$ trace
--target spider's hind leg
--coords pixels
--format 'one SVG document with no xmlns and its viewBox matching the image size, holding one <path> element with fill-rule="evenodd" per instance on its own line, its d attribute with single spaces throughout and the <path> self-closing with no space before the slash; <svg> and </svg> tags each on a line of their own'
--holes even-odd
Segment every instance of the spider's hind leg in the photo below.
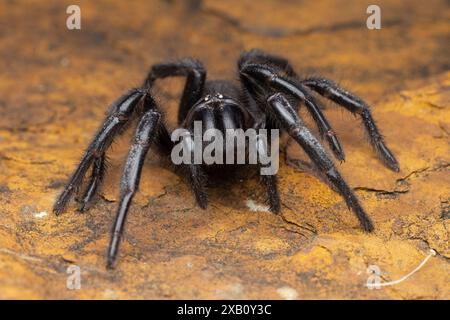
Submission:
<svg viewBox="0 0 450 320">
<path fill-rule="evenodd" d="M 330 80 L 321 78 L 312 78 L 301 81 L 302 83 L 323 96 L 346 108 L 349 111 L 360 116 L 369 138 L 371 144 L 377 152 L 382 161 L 392 170 L 398 172 L 399 170 L 399 165 L 395 157 L 386 145 L 383 138 L 378 129 L 372 116 L 368 105 L 357 96 L 339 87 L 337 84 Z"/>
</svg>

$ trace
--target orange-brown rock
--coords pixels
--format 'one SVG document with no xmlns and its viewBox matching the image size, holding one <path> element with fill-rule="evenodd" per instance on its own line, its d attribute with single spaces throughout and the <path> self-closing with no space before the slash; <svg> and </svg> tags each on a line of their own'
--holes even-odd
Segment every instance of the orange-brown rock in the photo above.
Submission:
<svg viewBox="0 0 450 320">
<path fill-rule="evenodd" d="M 0 298 L 244 298 L 390 298 L 394 299 L 449 298 L 450 135 L 449 6 L 446 0 L 415 1 L 378 1 L 382 11 L 382 29 L 370 31 L 365 27 L 367 3 L 342 1 L 261 2 L 256 6 L 254 1 L 78 1 L 82 11 L 82 30 L 66 30 L 66 8 L 64 2 L 31 0 L 26 2 L 0 1 Z M 89 212 L 80 215 L 73 204 L 59 218 L 50 213 L 53 201 L 70 174 L 102 118 L 108 104 L 128 88 L 138 85 L 153 63 L 187 55 L 199 58 L 207 64 L 210 77 L 235 77 L 235 62 L 240 50 L 258 47 L 289 58 L 302 75 L 320 74 L 335 79 L 367 100 L 372 106 L 374 116 L 401 165 L 401 173 L 392 173 L 381 164 L 367 143 L 358 120 L 327 102 L 326 112 L 342 141 L 348 159 L 338 166 L 373 219 L 377 229 L 371 234 L 364 233 L 340 196 L 306 170 L 285 164 L 283 157 L 279 174 L 283 211 L 281 216 L 250 210 L 248 200 L 260 205 L 264 200 L 264 191 L 254 174 L 246 173 L 228 181 L 214 183 L 210 190 L 210 207 L 205 211 L 198 208 L 185 181 L 163 165 L 156 155 L 150 156 L 144 169 L 141 186 L 130 212 L 117 270 L 109 271 L 104 268 L 104 255 L 117 202 L 118 180 L 130 137 L 125 134 L 110 153 L 111 164 L 101 197 Z M 156 89 L 158 100 L 167 111 L 172 126 L 182 83 L 176 79 L 159 83 Z M 372 290 L 366 287 L 368 266 L 376 265 L 381 269 L 381 282 L 395 281 L 413 270 L 429 253 L 430 248 L 437 252 L 419 271 L 401 283 Z M 71 264 L 81 267 L 81 290 L 66 289 L 67 269 Z M 286 155 L 292 165 L 307 158 L 291 143 Z"/>
</svg>

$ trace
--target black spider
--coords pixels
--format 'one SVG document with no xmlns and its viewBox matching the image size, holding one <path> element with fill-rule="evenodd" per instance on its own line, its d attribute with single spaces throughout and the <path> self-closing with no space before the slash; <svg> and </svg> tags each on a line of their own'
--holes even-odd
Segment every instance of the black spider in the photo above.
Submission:
<svg viewBox="0 0 450 320">
<path fill-rule="evenodd" d="M 320 106 L 311 93 L 312 90 L 330 99 L 360 117 L 366 130 L 371 144 L 385 164 L 394 171 L 399 171 L 398 162 L 386 146 L 372 117 L 368 105 L 359 98 L 329 80 L 320 78 L 299 79 L 288 61 L 280 57 L 270 55 L 258 50 L 252 50 L 242 54 L 238 62 L 238 68 L 241 86 L 237 86 L 229 81 L 206 81 L 206 70 L 200 62 L 191 58 L 187 58 L 171 63 L 158 64 L 153 66 L 141 88 L 133 89 L 113 103 L 108 115 L 84 154 L 78 167 L 54 205 L 54 211 L 57 215 L 63 211 L 74 192 L 78 192 L 88 170 L 92 165 L 92 173 L 80 199 L 80 211 L 86 210 L 97 191 L 105 173 L 105 153 L 115 137 L 123 131 L 132 118 L 138 117 L 139 121 L 131 148 L 126 161 L 121 182 L 119 206 L 112 233 L 107 259 L 107 267 L 114 267 L 127 212 L 134 194 L 138 187 L 142 165 L 151 144 L 155 144 L 164 155 L 169 155 L 174 144 L 162 119 L 162 114 L 151 95 L 150 91 L 156 79 L 176 76 L 183 76 L 187 77 L 179 108 L 178 121 L 180 127 L 192 130 L 194 120 L 202 120 L 204 128 L 216 128 L 220 130 L 243 128 L 277 128 L 286 132 L 301 146 L 311 159 L 315 166 L 335 190 L 343 196 L 348 206 L 357 216 L 363 229 L 367 231 L 373 231 L 373 224 L 360 205 L 358 200 L 338 171 L 323 147 L 304 124 L 298 115 L 299 104 L 305 105 L 337 159 L 344 160 L 344 154 L 337 137 L 321 110 Z M 184 164 L 188 174 L 188 178 L 196 199 L 201 208 L 206 208 L 207 204 L 205 164 Z M 280 203 L 275 175 L 260 175 L 266 188 L 271 211 L 277 213 L 280 209 Z"/>
</svg>

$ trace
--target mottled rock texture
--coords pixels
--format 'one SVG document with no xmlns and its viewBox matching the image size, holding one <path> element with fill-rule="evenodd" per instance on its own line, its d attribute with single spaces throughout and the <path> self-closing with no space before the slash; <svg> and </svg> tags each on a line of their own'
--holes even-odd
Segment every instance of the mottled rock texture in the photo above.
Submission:
<svg viewBox="0 0 450 320">
<path fill-rule="evenodd" d="M 377 1 L 382 10 L 382 30 L 369 31 L 365 26 L 367 1 L 271 1 L 78 1 L 82 11 L 82 31 L 67 31 L 65 24 L 67 4 L 63 1 L 0 1 L 0 298 L 213 298 L 352 298 L 360 299 L 449 298 L 450 137 L 449 6 L 446 0 L 412 1 Z M 111 165 L 101 195 L 93 209 L 81 215 L 73 203 L 60 218 L 50 212 L 53 203 L 103 117 L 108 104 L 130 87 L 139 85 L 151 64 L 183 56 L 195 56 L 206 63 L 210 77 L 236 78 L 235 63 L 240 51 L 256 47 L 288 57 L 301 75 L 324 75 L 355 91 L 371 104 L 375 118 L 402 167 L 398 174 L 385 169 L 368 145 L 358 120 L 328 102 L 326 113 L 342 140 L 348 160 L 338 166 L 373 219 L 377 230 L 365 235 L 341 198 L 307 170 L 304 155 L 291 143 L 281 161 L 279 176 L 283 215 L 251 211 L 246 204 L 248 200 L 263 204 L 265 194 L 254 172 L 245 172 L 225 181 L 215 180 L 210 189 L 210 206 L 205 212 L 197 207 L 185 182 L 151 154 L 143 171 L 141 187 L 131 208 L 117 270 L 109 271 L 104 268 L 104 256 L 117 203 L 118 181 L 131 135 L 119 139 L 110 155 Z M 368 265 L 378 265 L 383 281 L 397 280 L 412 270 L 428 255 L 430 248 L 438 252 L 418 272 L 400 284 L 370 291 L 366 286 Z M 172 127 L 182 84 L 178 79 L 160 82 L 155 90 Z M 81 290 L 66 289 L 67 269 L 73 263 L 81 268 Z"/>
</svg>

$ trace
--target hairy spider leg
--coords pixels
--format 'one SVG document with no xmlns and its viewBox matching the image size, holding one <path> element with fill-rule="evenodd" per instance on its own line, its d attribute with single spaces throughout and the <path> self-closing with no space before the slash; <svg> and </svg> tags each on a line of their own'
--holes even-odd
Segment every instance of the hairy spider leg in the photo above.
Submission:
<svg viewBox="0 0 450 320">
<path fill-rule="evenodd" d="M 285 83 L 289 83 L 290 89 L 287 93 L 295 97 L 305 104 L 307 109 L 317 126 L 322 137 L 325 137 L 333 153 L 338 160 L 343 161 L 345 160 L 345 155 L 338 138 L 335 132 L 322 112 L 318 102 L 314 98 L 307 87 L 296 81 L 295 77 L 289 77 L 290 81 L 284 80 Z M 278 75 L 270 68 L 266 65 L 255 64 L 252 60 L 241 65 L 240 72 L 241 77 L 244 83 L 248 82 L 247 79 L 247 74 L 252 74 L 253 77 L 259 77 L 263 80 L 267 80 L 274 84 L 278 84 L 278 83 L 282 77 Z M 266 63 L 271 64 L 270 59 Z"/>
<path fill-rule="evenodd" d="M 106 156 L 107 155 L 103 154 L 94 160 L 92 167 L 92 171 L 90 179 L 83 195 L 79 200 L 79 211 L 82 212 L 86 211 L 90 206 L 92 200 L 103 180 L 106 170 L 107 165 L 106 160 Z"/>
<path fill-rule="evenodd" d="M 151 143 L 154 142 L 160 123 L 161 115 L 158 111 L 152 109 L 143 114 L 136 129 L 133 143 L 129 151 L 121 179 L 120 198 L 115 221 L 113 226 L 111 238 L 107 256 L 107 267 L 112 268 L 114 267 L 123 230 L 128 210 L 135 193 L 138 189 L 142 168 L 146 155 L 149 150 Z"/>
<path fill-rule="evenodd" d="M 300 119 L 295 109 L 281 93 L 275 93 L 266 100 L 271 111 L 284 129 L 288 131 L 289 135 L 296 140 L 309 156 L 321 173 L 323 173 L 332 186 L 343 196 L 347 204 L 354 212 L 358 218 L 363 229 L 369 231 L 373 231 L 373 225 L 370 219 L 360 205 L 356 197 L 341 176 L 317 139 L 313 136 Z M 272 87 L 297 97 L 302 100 L 304 99 L 304 93 L 296 85 L 285 79 L 275 74 L 269 69 L 262 66 L 252 64 L 246 66 L 241 70 L 241 74 L 245 79 L 249 79 L 248 84 L 252 84 L 267 83 Z"/>
<path fill-rule="evenodd" d="M 111 144 L 114 138 L 123 131 L 124 127 L 127 125 L 135 110 L 137 105 L 144 95 L 142 91 L 138 89 L 133 89 L 121 97 L 112 104 L 108 115 L 92 141 L 89 145 L 82 158 L 80 163 L 62 192 L 56 200 L 53 210 L 57 215 L 63 212 L 74 192 L 79 188 L 82 183 L 86 173 L 94 160 L 104 157 L 105 152 Z M 82 202 L 87 197 L 89 201 L 93 195 L 88 192 L 91 188 L 93 191 L 101 180 L 101 176 L 91 179 Z M 105 170 L 95 170 L 92 174 L 103 174 Z M 102 167 L 102 160 L 98 160 L 97 166 Z M 87 203 L 83 202 L 81 206 L 82 208 L 86 207 Z"/>
<path fill-rule="evenodd" d="M 91 177 L 85 189 L 84 195 L 81 199 L 77 200 L 80 203 L 78 211 L 83 212 L 89 209 L 93 198 L 97 192 L 98 188 L 101 184 L 105 175 L 107 167 L 107 158 L 105 152 L 107 151 L 104 151 L 102 156 L 99 157 L 94 160 Z M 158 128 L 158 132 L 157 134 L 159 143 L 157 145 L 158 149 L 161 153 L 165 155 L 169 155 L 171 151 L 173 146 L 173 142 L 171 140 L 166 126 L 161 124 Z M 142 98 L 143 100 L 144 111 L 148 110 L 155 107 L 155 103 L 150 95 L 147 94 Z"/>
<path fill-rule="evenodd" d="M 151 88 L 156 80 L 168 77 L 181 76 L 186 76 L 186 81 L 180 103 L 178 115 L 178 123 L 182 123 L 191 107 L 201 98 L 205 84 L 206 74 L 206 70 L 201 62 L 192 58 L 183 58 L 183 59 L 170 63 L 165 63 L 154 65 L 151 69 L 144 83 L 144 88 Z"/>
<path fill-rule="evenodd" d="M 381 135 L 371 114 L 369 106 L 361 99 L 352 93 L 345 90 L 332 81 L 324 78 L 309 78 L 300 82 L 307 86 L 321 95 L 333 101 L 346 109 L 352 113 L 360 116 L 363 124 L 368 135 L 370 143 L 374 148 L 382 161 L 384 162 L 387 167 L 396 172 L 400 170 L 398 162 L 392 152 L 388 148 L 385 143 L 382 135 Z"/>
<path fill-rule="evenodd" d="M 282 57 L 265 53 L 261 50 L 257 49 L 252 49 L 248 51 L 243 53 L 240 57 L 238 61 L 238 68 L 242 69 L 243 65 L 247 63 L 269 64 L 275 66 L 281 70 L 286 73 L 287 76 L 291 77 L 295 77 L 297 76 L 295 71 L 288 60 Z"/>
<path fill-rule="evenodd" d="M 203 139 L 195 139 L 193 127 L 195 121 L 201 121 L 202 125 L 202 135 L 206 130 L 215 128 L 215 124 L 214 111 L 207 105 L 207 101 L 203 101 L 191 109 L 192 115 L 190 118 L 187 114 L 187 121 L 182 124 L 189 130 L 191 137 L 191 142 L 188 146 L 188 151 L 190 154 L 192 161 L 190 164 L 186 164 L 185 167 L 188 171 L 188 180 L 192 189 L 198 205 L 203 209 L 207 208 L 208 201 L 207 190 L 207 175 L 202 166 L 203 165 L 195 162 L 195 151 L 198 147 L 203 153 Z M 202 141 L 200 145 L 193 143 L 198 140 L 198 141 Z"/>
<path fill-rule="evenodd" d="M 267 195 L 267 199 L 269 206 L 270 211 L 276 214 L 280 212 L 281 208 L 280 203 L 280 199 L 278 189 L 277 174 L 270 175 L 266 175 L 261 172 L 262 165 L 258 162 L 258 170 L 260 178 L 266 189 Z M 268 154 L 270 142 L 263 139 L 258 139 L 257 144 L 258 155 L 263 153 L 267 156 Z M 270 139 L 270 137 L 267 138 Z"/>
<path fill-rule="evenodd" d="M 268 105 L 289 135 L 294 138 L 307 154 L 319 170 L 326 176 L 328 180 L 344 198 L 348 206 L 356 215 L 360 222 L 362 228 L 366 231 L 372 231 L 374 227 L 369 217 L 360 205 L 358 200 L 344 180 L 320 143 L 307 128 L 287 99 L 280 93 L 276 93 L 267 99 Z"/>
</svg>

